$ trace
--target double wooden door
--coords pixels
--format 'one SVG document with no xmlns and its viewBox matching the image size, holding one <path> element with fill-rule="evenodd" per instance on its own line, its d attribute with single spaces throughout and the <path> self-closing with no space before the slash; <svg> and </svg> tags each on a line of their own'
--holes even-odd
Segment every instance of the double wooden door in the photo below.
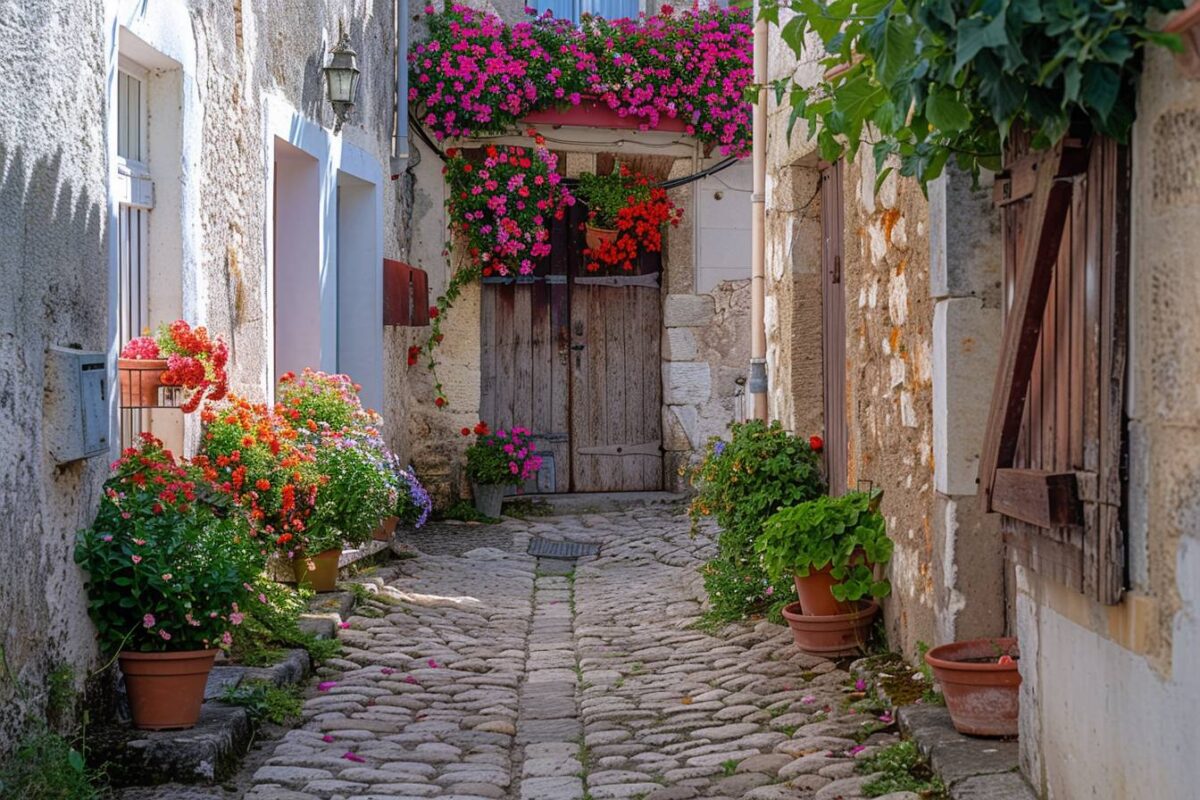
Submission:
<svg viewBox="0 0 1200 800">
<path fill-rule="evenodd" d="M 522 426 L 531 430 L 545 461 L 535 489 L 544 492 L 646 491 L 662 488 L 660 255 L 646 254 L 632 273 L 587 272 L 581 224 L 586 211 L 577 204 L 551 230 L 552 254 L 529 276 L 484 278 L 481 320 L 481 418 L 494 427 Z"/>
</svg>

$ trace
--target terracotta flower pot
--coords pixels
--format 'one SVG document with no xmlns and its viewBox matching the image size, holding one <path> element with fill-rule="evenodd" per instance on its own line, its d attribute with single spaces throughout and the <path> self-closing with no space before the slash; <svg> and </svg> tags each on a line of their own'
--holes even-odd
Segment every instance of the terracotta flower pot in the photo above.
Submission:
<svg viewBox="0 0 1200 800">
<path fill-rule="evenodd" d="M 503 484 L 473 484 L 474 505 L 477 512 L 482 515 L 491 518 L 498 518 L 501 514 L 503 498 L 507 486 Z"/>
<path fill-rule="evenodd" d="M 121 406 L 126 408 L 149 407 L 159 407 L 158 389 L 162 386 L 162 374 L 167 368 L 167 361 L 163 359 L 138 359 L 118 358 L 119 381 L 121 392 Z"/>
<path fill-rule="evenodd" d="M 315 592 L 331 592 L 335 590 L 338 576 L 338 563 L 342 552 L 341 548 L 335 548 L 309 556 L 305 555 L 297 555 L 293 560 L 293 566 L 298 584 L 309 583 Z"/>
<path fill-rule="evenodd" d="M 832 577 L 832 564 L 820 570 L 810 570 L 808 577 L 795 576 L 794 580 L 799 601 L 804 614 L 812 616 L 829 615 L 845 615 L 853 612 L 855 608 L 854 602 L 837 602 L 830 589 L 838 582 Z M 851 555 L 851 563 L 867 563 L 864 550 L 856 549 Z"/>
<path fill-rule="evenodd" d="M 612 243 L 616 238 L 618 234 L 618 230 L 598 227 L 586 223 L 585 232 L 585 240 L 587 248 L 592 250 L 596 250 L 606 243 Z"/>
<path fill-rule="evenodd" d="M 390 541 L 393 536 L 395 528 L 399 520 L 397 516 L 389 516 L 384 518 L 380 524 L 373 533 L 373 539 L 377 541 Z"/>
<path fill-rule="evenodd" d="M 855 655 L 864 649 L 874 617 L 879 612 L 879 605 L 873 601 L 859 601 L 850 613 L 826 615 L 811 615 L 803 613 L 799 602 L 790 604 L 783 609 L 782 613 L 792 632 L 796 646 L 805 652 L 825 656 Z"/>
<path fill-rule="evenodd" d="M 153 730 L 191 728 L 198 721 L 204 696 L 205 685 L 217 651 L 213 649 L 202 650 L 152 653 L 146 652 L 122 651 L 119 656 L 120 667 L 124 677 L 134 728 Z"/>
<path fill-rule="evenodd" d="M 954 726 L 961 733 L 979 736 L 1012 737 L 1018 734 L 1020 672 L 1018 668 L 1019 651 L 1015 637 L 961 641 L 935 647 L 926 654 L 925 658 L 942 690 Z M 1011 655 L 1009 663 L 996 663 L 1000 655 Z"/>
</svg>

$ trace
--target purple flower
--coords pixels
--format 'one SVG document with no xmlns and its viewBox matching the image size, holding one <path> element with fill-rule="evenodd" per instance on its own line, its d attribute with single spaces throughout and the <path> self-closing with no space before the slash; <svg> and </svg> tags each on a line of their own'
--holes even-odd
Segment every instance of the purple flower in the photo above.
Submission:
<svg viewBox="0 0 1200 800">
<path fill-rule="evenodd" d="M 854 686 L 855 690 L 860 692 L 865 691 L 867 687 L 864 679 L 860 678 L 856 680 Z"/>
<path fill-rule="evenodd" d="M 325 692 L 337 685 L 337 682 L 333 681 L 326 681 L 318 684 L 317 690 L 321 692 Z"/>
</svg>

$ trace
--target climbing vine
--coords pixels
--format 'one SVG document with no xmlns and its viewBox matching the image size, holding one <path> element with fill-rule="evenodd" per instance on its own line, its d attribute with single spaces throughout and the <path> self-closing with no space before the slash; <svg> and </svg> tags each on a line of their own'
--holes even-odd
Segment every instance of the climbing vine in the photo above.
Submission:
<svg viewBox="0 0 1200 800">
<path fill-rule="evenodd" d="M 1148 29 L 1148 14 L 1180 7 L 1180 0 L 1085 0 L 1051 3 L 1036 0 L 791 0 L 763 0 L 760 16 L 781 27 L 781 37 L 800 59 L 817 43 L 824 52 L 819 62 L 825 73 L 814 85 L 802 85 L 790 77 L 772 83 L 777 101 L 791 106 L 788 134 L 802 120 L 824 159 L 853 158 L 863 146 L 869 146 L 877 166 L 877 187 L 891 170 L 889 156 L 898 159 L 900 174 L 918 179 L 923 185 L 938 176 L 952 156 L 964 170 L 999 169 L 1002 143 L 1016 126 L 1030 132 L 1034 149 L 1048 148 L 1064 136 L 1073 122 L 1086 121 L 1094 131 L 1124 142 L 1133 123 L 1135 86 L 1143 48 L 1150 42 L 1178 49 L 1177 37 Z"/>
</svg>

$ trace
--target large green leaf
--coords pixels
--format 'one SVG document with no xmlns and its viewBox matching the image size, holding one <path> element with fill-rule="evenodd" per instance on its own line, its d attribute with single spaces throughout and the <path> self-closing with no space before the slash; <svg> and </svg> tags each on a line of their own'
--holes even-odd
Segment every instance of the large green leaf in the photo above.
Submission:
<svg viewBox="0 0 1200 800">
<path fill-rule="evenodd" d="M 958 74 L 967 63 L 973 60 L 983 48 L 996 48 L 1008 43 L 1004 14 L 1001 14 L 990 20 L 986 20 L 981 17 L 972 17 L 959 23 L 955 59 L 954 74 Z"/>
<path fill-rule="evenodd" d="M 966 105 L 959 100 L 953 92 L 947 89 L 940 88 L 930 94 L 925 106 L 926 116 L 931 124 L 946 132 L 958 132 L 966 129 L 971 122 L 971 114 Z"/>
</svg>

